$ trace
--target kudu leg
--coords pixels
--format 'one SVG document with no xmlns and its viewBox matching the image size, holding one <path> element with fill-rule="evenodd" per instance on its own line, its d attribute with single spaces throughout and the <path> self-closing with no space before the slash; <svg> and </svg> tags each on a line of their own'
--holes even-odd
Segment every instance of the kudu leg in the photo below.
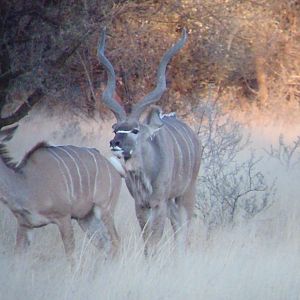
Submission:
<svg viewBox="0 0 300 300">
<path fill-rule="evenodd" d="M 73 228 L 70 215 L 68 216 L 55 221 L 58 226 L 61 236 L 64 246 L 65 251 L 67 258 L 71 264 L 72 269 L 75 265 L 75 259 L 74 255 L 75 247 L 75 241 Z"/>
<path fill-rule="evenodd" d="M 169 201 L 169 216 L 170 220 L 174 233 L 175 241 L 177 250 L 183 251 L 182 250 L 186 248 L 187 230 L 188 225 L 187 222 L 188 222 L 187 215 L 186 211 L 182 204 L 183 197 L 176 197 L 176 198 Z"/>
<path fill-rule="evenodd" d="M 107 256 L 112 257 L 116 257 L 119 246 L 119 239 L 114 223 L 113 218 L 110 212 L 111 211 L 103 210 L 99 207 L 94 207 L 94 209 L 83 219 L 78 220 L 78 222 L 83 231 L 85 231 L 88 237 L 96 247 L 100 250 L 104 250 Z"/>
<path fill-rule="evenodd" d="M 15 250 L 16 254 L 20 254 L 27 250 L 30 244 L 30 233 L 31 229 L 22 225 L 18 224 L 17 232 L 16 237 L 16 241 Z"/>
<path fill-rule="evenodd" d="M 146 207 L 136 206 L 136 214 L 143 234 L 143 238 L 145 243 L 145 255 L 148 256 L 150 249 L 154 255 L 157 251 L 157 247 L 163 235 L 164 228 L 167 215 L 167 211 L 165 203 L 161 203 L 153 207 Z"/>
<path fill-rule="evenodd" d="M 176 243 L 178 248 L 180 249 L 184 248 L 185 250 L 189 244 L 189 232 L 191 220 L 193 215 L 193 211 L 195 203 L 195 186 L 193 185 L 187 190 L 183 196 L 176 197 L 176 198 L 169 201 L 169 215 L 170 219 L 174 232 Z"/>
<path fill-rule="evenodd" d="M 181 227 L 180 209 L 178 203 L 177 204 L 178 198 L 175 199 L 170 199 L 168 204 L 169 212 L 169 218 L 174 232 L 175 240 L 177 240 L 178 234 Z"/>
</svg>

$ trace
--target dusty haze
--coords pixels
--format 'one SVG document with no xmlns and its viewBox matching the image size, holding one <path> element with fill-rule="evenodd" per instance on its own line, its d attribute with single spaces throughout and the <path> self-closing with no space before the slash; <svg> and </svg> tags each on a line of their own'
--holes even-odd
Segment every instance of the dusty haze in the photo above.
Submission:
<svg viewBox="0 0 300 300">
<path fill-rule="evenodd" d="M 182 257 L 173 253 L 173 241 L 170 235 L 171 228 L 167 226 L 165 236 L 160 246 L 160 251 L 156 258 L 146 260 L 143 256 L 140 232 L 134 213 L 134 203 L 124 186 L 122 190 L 115 218 L 117 229 L 122 240 L 121 256 L 115 261 L 106 261 L 90 244 L 75 222 L 76 235 L 77 271 L 71 273 L 64 256 L 63 245 L 55 224 L 34 231 L 34 238 L 28 254 L 22 259 L 15 258 L 13 254 L 14 241 L 16 232 L 16 222 L 11 212 L 0 203 L 0 299 L 273 299 L 299 299 L 300 290 L 300 200 L 299 167 L 286 171 L 278 161 L 267 156 L 264 150 L 277 143 L 279 135 L 284 134 L 287 142 L 292 142 L 300 133 L 300 121 L 288 122 L 283 119 L 272 121 L 267 117 L 254 115 L 244 131 L 252 133 L 250 148 L 255 149 L 258 154 L 263 156 L 260 167 L 270 182 L 276 179 L 276 192 L 273 203 L 270 208 L 248 221 L 243 221 L 232 229 L 219 230 L 207 241 L 204 227 L 198 217 L 194 219 L 191 251 Z M 49 116 L 45 111 L 40 111 L 24 119 L 9 146 L 13 157 L 18 160 L 36 143 L 43 140 L 56 145 L 72 144 L 98 148 L 106 157 L 110 156 L 108 142 L 112 136 L 111 121 L 88 120 L 81 117 L 62 114 Z"/>
</svg>

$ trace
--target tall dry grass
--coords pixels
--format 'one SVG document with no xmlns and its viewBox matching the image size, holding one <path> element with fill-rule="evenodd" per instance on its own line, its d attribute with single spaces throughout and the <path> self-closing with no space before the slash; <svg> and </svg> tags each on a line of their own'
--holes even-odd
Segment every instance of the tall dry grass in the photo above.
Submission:
<svg viewBox="0 0 300 300">
<path fill-rule="evenodd" d="M 184 255 L 175 254 L 170 225 L 167 226 L 165 237 L 161 242 L 159 254 L 153 258 L 144 259 L 140 231 L 134 213 L 134 203 L 124 186 L 122 190 L 116 213 L 116 226 L 122 240 L 120 255 L 115 261 L 106 261 L 101 253 L 97 252 L 75 222 L 76 242 L 76 271 L 71 271 L 67 263 L 57 228 L 53 225 L 34 230 L 34 238 L 29 251 L 22 257 L 15 257 L 13 252 L 16 224 L 12 213 L 0 203 L 0 299 L 200 299 L 300 299 L 300 203 L 299 168 L 287 171 L 276 160 L 266 156 L 263 149 L 275 142 L 281 132 L 291 139 L 299 134 L 300 125 L 271 124 L 252 122 L 246 129 L 252 133 L 252 142 L 250 146 L 265 156 L 260 165 L 270 182 L 276 177 L 276 196 L 270 208 L 249 220 L 241 222 L 232 229 L 223 229 L 216 232 L 207 241 L 203 224 L 196 217 L 193 223 L 191 250 Z M 19 158 L 39 140 L 45 140 L 55 144 L 71 144 L 97 147 L 108 157 L 107 143 L 111 135 L 110 122 L 102 123 L 97 120 L 88 120 L 72 116 L 47 116 L 46 112 L 40 111 L 23 120 L 14 138 L 9 145 L 14 157 Z"/>
</svg>

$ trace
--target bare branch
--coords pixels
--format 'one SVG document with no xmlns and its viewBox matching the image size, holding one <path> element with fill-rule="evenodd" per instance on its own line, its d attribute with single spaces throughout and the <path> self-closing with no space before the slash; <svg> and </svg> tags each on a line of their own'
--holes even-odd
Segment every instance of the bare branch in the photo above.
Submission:
<svg viewBox="0 0 300 300">
<path fill-rule="evenodd" d="M 267 154 L 271 157 L 276 159 L 288 170 L 300 164 L 300 136 L 297 137 L 291 144 L 287 144 L 284 139 L 284 135 L 280 135 L 278 139 L 278 146 L 276 147 L 272 145 L 270 146 L 270 150 L 268 150 L 264 149 Z"/>
<path fill-rule="evenodd" d="M 24 117 L 25 117 L 35 104 L 36 104 L 43 98 L 44 94 L 42 90 L 40 89 L 36 89 L 27 99 L 11 116 L 5 118 L 1 118 L 0 121 L 0 128 L 4 127 L 5 126 L 13 124 L 17 122 Z"/>
<path fill-rule="evenodd" d="M 242 161 L 238 160 L 238 155 L 245 150 L 248 139 L 243 137 L 241 125 L 234 121 L 226 114 L 221 112 L 221 108 L 211 98 L 206 102 L 202 99 L 200 111 L 202 123 L 198 130 L 198 134 L 204 147 L 204 151 L 202 163 L 202 172 L 203 176 L 199 177 L 198 193 L 199 199 L 197 206 L 201 213 L 203 220 L 207 226 L 209 232 L 213 229 L 222 226 L 233 225 L 238 217 L 249 218 L 267 208 L 271 202 L 274 191 L 274 185 L 270 186 L 267 184 L 264 175 L 257 168 L 261 158 L 257 159 L 252 151 L 249 158 Z"/>
<path fill-rule="evenodd" d="M 85 74 L 88 82 L 90 91 L 93 98 L 93 100 L 96 104 L 97 100 L 97 99 L 94 89 L 91 77 L 86 64 L 84 60 L 78 51 L 77 50 L 77 54 L 82 65 L 84 69 Z"/>
<path fill-rule="evenodd" d="M 80 38 L 73 42 L 73 45 L 72 45 L 64 50 L 54 61 L 50 61 L 50 63 L 48 63 L 54 67 L 56 67 L 61 68 L 66 62 L 68 58 L 72 56 L 80 46 L 95 30 L 96 29 L 90 29 L 80 37 Z"/>
</svg>

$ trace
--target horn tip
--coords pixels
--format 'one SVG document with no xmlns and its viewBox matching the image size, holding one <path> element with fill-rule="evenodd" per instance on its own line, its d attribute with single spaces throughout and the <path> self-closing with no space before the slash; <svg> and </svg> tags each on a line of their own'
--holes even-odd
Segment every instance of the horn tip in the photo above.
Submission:
<svg viewBox="0 0 300 300">
<path fill-rule="evenodd" d="M 106 30 L 106 26 L 105 26 L 101 29 L 100 36 L 98 50 L 98 55 L 99 55 L 103 54 L 105 46 Z"/>
</svg>

